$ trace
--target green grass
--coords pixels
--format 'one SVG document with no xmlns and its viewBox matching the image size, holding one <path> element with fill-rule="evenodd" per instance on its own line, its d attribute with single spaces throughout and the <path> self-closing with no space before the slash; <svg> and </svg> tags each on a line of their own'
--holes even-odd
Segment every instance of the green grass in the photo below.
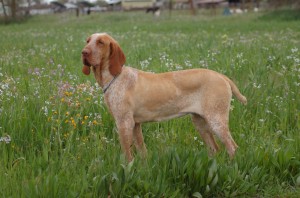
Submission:
<svg viewBox="0 0 300 198">
<path fill-rule="evenodd" d="M 173 12 L 171 17 L 167 12 L 158 18 L 139 12 L 126 12 L 122 13 L 104 13 L 76 18 L 72 15 L 40 16 L 31 18 L 24 23 L 0 26 L 0 138 L 0 197 L 106 197 L 110 195 L 114 197 L 300 197 L 300 137 L 299 133 L 300 41 L 300 30 L 299 21 L 275 19 L 269 20 L 266 16 L 250 14 L 226 17 L 197 15 L 193 16 L 183 12 Z M 188 117 L 161 123 L 148 123 L 143 125 L 143 131 L 148 150 L 148 159 L 143 161 L 137 154 L 133 163 L 127 164 L 121 152 L 115 125 L 103 102 L 101 89 L 97 85 L 92 75 L 87 77 L 82 74 L 80 54 L 85 42 L 85 38 L 95 32 L 107 32 L 119 41 L 127 57 L 127 65 L 148 71 L 161 72 L 193 68 L 209 68 L 225 74 L 235 81 L 241 91 L 248 99 L 248 106 L 243 106 L 234 99 L 230 116 L 230 126 L 231 132 L 239 147 L 234 160 L 230 161 L 224 149 L 213 158 L 208 157 L 206 148 Z M 12 140 L 6 143 L 2 139 L 9 136 Z"/>
<path fill-rule="evenodd" d="M 274 20 L 289 21 L 293 21 L 300 20 L 300 14 L 299 9 L 292 10 L 288 9 L 278 9 L 280 10 L 275 10 L 266 14 L 261 17 L 261 19 L 266 20 Z"/>
</svg>

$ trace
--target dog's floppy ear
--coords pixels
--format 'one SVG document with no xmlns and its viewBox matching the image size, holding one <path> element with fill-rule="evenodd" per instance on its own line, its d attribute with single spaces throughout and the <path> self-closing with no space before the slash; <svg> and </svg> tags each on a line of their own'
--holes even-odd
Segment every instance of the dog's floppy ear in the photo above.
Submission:
<svg viewBox="0 0 300 198">
<path fill-rule="evenodd" d="M 121 73 L 122 67 L 125 63 L 126 59 L 124 54 L 122 50 L 118 44 L 117 42 L 113 41 L 110 44 L 110 49 L 109 66 L 109 70 L 111 74 L 111 75 L 115 76 Z"/>
<path fill-rule="evenodd" d="M 84 65 L 82 69 L 82 71 L 85 75 L 89 75 L 90 73 L 90 67 L 86 65 Z"/>
</svg>

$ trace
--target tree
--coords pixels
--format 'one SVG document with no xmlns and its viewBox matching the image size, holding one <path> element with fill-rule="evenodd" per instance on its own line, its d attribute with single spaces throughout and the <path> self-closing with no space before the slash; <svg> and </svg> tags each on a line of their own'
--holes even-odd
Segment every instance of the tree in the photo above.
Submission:
<svg viewBox="0 0 300 198">
<path fill-rule="evenodd" d="M 196 15 L 195 5 L 194 4 L 194 0 L 188 0 L 188 2 L 189 2 L 192 15 Z"/>
<path fill-rule="evenodd" d="M 1 2 L 4 14 L 5 19 L 5 23 L 6 22 L 11 19 L 14 20 L 16 19 L 17 15 L 17 5 L 18 5 L 16 0 L 1 0 Z M 7 5 L 10 9 L 10 16 L 8 13 L 6 9 L 6 7 Z"/>
<path fill-rule="evenodd" d="M 4 22 L 6 23 L 10 21 L 17 21 L 15 20 L 25 17 L 19 14 L 18 13 L 20 3 L 27 2 L 29 7 L 33 1 L 38 2 L 40 2 L 40 0 L 0 0 L 0 2 L 2 6 L 4 17 Z M 9 8 L 9 12 L 8 13 L 7 7 Z"/>
<path fill-rule="evenodd" d="M 11 14 L 12 20 L 16 20 L 16 16 L 18 15 L 16 15 L 17 9 L 17 5 L 16 0 L 10 0 L 10 4 Z"/>
<path fill-rule="evenodd" d="M 7 15 L 6 8 L 4 2 L 4 0 L 1 0 L 2 7 L 4 15 L 4 19 L 6 23 L 7 19 L 8 16 Z"/>
</svg>

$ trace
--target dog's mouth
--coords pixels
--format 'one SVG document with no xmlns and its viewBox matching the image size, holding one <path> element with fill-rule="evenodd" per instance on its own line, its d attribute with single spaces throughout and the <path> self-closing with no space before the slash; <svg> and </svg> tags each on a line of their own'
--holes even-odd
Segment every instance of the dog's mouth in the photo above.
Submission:
<svg viewBox="0 0 300 198">
<path fill-rule="evenodd" d="M 91 67 L 92 66 L 89 61 L 85 58 L 83 58 L 83 64 L 89 67 Z"/>
<path fill-rule="evenodd" d="M 90 73 L 90 67 L 92 66 L 89 61 L 85 58 L 83 58 L 83 65 L 84 65 L 82 69 L 82 71 L 85 75 L 89 75 Z"/>
<path fill-rule="evenodd" d="M 82 57 L 82 61 L 84 66 L 83 65 L 82 71 L 85 75 L 89 75 L 90 73 L 91 68 L 92 66 L 95 67 L 99 66 L 99 64 L 93 64 L 87 59 L 89 58 Z"/>
</svg>

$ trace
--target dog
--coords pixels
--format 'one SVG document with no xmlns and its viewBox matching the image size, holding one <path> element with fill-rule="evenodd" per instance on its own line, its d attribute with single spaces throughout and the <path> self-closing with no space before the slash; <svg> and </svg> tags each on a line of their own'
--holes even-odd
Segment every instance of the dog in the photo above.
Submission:
<svg viewBox="0 0 300 198">
<path fill-rule="evenodd" d="M 109 35 L 105 33 L 96 33 L 88 37 L 86 45 L 82 51 L 82 57 L 83 65 L 82 72 L 87 75 L 92 71 L 98 84 L 103 88 L 104 100 L 110 112 L 114 118 L 118 131 L 122 150 L 129 162 L 133 160 L 133 156 L 130 148 L 134 144 L 138 152 L 145 158 L 147 152 L 143 137 L 141 124 L 145 122 L 154 122 L 172 119 L 190 114 L 193 122 L 200 135 L 205 143 L 209 148 L 209 154 L 213 156 L 219 149 L 218 145 L 215 141 L 214 136 L 217 136 L 224 145 L 230 157 L 232 159 L 238 146 L 233 139 L 230 133 L 228 124 L 229 118 L 230 104 L 233 93 L 242 104 L 248 103 L 246 97 L 242 95 L 237 87 L 229 78 L 224 75 L 208 69 L 193 69 L 156 74 L 139 70 L 124 65 L 126 58 L 119 44 Z"/>
<path fill-rule="evenodd" d="M 152 6 L 154 7 L 150 7 L 146 9 L 146 13 L 152 12 L 154 14 L 159 11 L 160 7 L 156 6 Z"/>
</svg>

